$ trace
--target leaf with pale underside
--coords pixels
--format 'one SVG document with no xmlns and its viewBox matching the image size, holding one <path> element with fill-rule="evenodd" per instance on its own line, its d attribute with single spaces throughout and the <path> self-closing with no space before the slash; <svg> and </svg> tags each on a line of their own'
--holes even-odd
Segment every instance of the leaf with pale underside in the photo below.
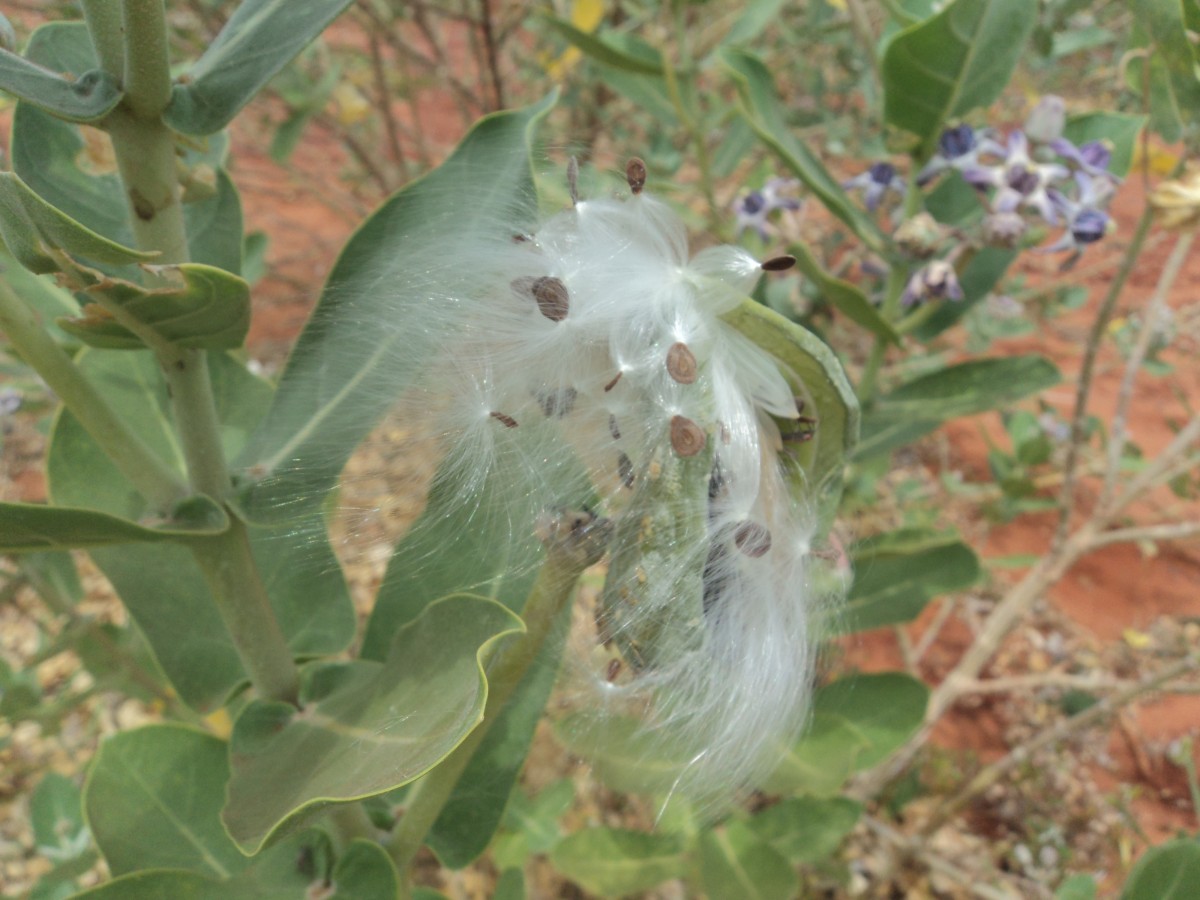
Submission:
<svg viewBox="0 0 1200 900">
<path fill-rule="evenodd" d="M 94 510 L 37 504 L 0 503 L 0 552 L 26 552 L 103 546 L 122 543 L 171 541 L 193 536 L 218 534 L 229 527 L 229 519 L 219 505 L 205 497 L 196 496 L 179 506 L 169 520 L 155 524 L 135 522 Z"/>
</svg>

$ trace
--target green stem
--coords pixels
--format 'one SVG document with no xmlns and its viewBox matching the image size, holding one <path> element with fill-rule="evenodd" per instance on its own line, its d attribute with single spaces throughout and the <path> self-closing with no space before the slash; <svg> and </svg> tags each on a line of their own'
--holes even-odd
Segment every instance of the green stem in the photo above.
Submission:
<svg viewBox="0 0 1200 900">
<path fill-rule="evenodd" d="M 387 846 L 403 881 L 401 896 L 405 900 L 411 896 L 409 870 L 417 852 L 437 819 L 467 766 L 495 721 L 538 656 L 560 613 L 570 598 L 579 577 L 603 552 L 604 529 L 594 526 L 591 531 L 573 532 L 563 540 L 553 538 L 547 541 L 547 557 L 522 610 L 527 632 L 512 639 L 500 650 L 487 667 L 488 694 L 482 723 L 446 759 L 414 785 L 408 796 L 405 811 Z"/>
<path fill-rule="evenodd" d="M 82 6 L 89 33 L 101 68 L 106 72 L 124 82 L 124 44 L 122 34 L 121 10 L 113 0 L 83 0 Z"/>
<path fill-rule="evenodd" d="M 122 0 L 122 18 L 124 29 L 124 80 L 125 96 L 124 103 L 137 119 L 151 120 L 159 118 L 170 101 L 172 87 L 169 68 L 168 37 L 163 0 Z"/>
<path fill-rule="evenodd" d="M 114 463 L 120 471 L 147 501 L 156 514 L 166 516 L 177 501 L 188 493 L 187 487 L 162 459 L 130 430 L 95 387 L 80 371 L 71 358 L 42 327 L 35 313 L 13 291 L 6 281 L 0 280 L 0 326 L 21 358 L 34 369 Z"/>
</svg>

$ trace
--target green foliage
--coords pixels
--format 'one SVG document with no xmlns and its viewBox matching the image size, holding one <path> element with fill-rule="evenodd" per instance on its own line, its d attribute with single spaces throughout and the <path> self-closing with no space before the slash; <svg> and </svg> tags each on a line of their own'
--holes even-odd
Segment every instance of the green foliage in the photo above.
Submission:
<svg viewBox="0 0 1200 900">
<path fill-rule="evenodd" d="M 680 877 L 686 873 L 688 864 L 683 839 L 673 834 L 652 834 L 621 829 L 591 828 L 580 830 L 566 837 L 553 848 L 549 856 L 556 869 L 591 892 L 605 897 L 616 897 L 650 889 L 670 879 Z"/>
<path fill-rule="evenodd" d="M 1121 895 L 1123 900 L 1183 900 L 1195 893 L 1195 884 L 1200 883 L 1200 843 L 1189 839 L 1179 839 L 1148 850 L 1130 874 Z"/>
<path fill-rule="evenodd" d="M 90 122 L 104 117 L 121 101 L 123 93 L 116 79 L 102 70 L 94 69 L 79 73 L 61 74 L 52 72 L 8 50 L 0 49 L 0 89 L 36 106 L 61 119 L 78 122 Z"/>
</svg>

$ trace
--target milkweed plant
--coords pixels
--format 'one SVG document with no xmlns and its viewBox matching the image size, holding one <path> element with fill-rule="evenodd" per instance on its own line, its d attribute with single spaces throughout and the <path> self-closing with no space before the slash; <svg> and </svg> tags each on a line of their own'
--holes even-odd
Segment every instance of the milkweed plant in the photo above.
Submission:
<svg viewBox="0 0 1200 900">
<path fill-rule="evenodd" d="M 102 741 L 83 785 L 49 775 L 34 800 L 35 830 L 54 807 L 54 827 L 37 837 L 56 861 L 43 896 L 71 896 L 100 853 L 111 878 L 77 895 L 99 898 L 258 896 L 377 898 L 429 896 L 426 846 L 450 869 L 468 865 L 493 845 L 505 897 L 524 896 L 509 810 L 531 803 L 515 786 L 540 720 L 614 788 L 644 794 L 661 832 L 580 831 L 553 848 L 555 866 L 594 892 L 618 896 L 679 877 L 710 897 L 730 896 L 742 865 L 768 896 L 794 896 L 799 876 L 783 850 L 790 829 L 822 821 L 831 853 L 862 810 L 838 790 L 917 730 L 929 690 L 898 672 L 815 684 L 822 639 L 913 617 L 854 586 L 847 545 L 834 528 L 849 460 L 888 452 L 957 413 L 991 408 L 1052 384 L 1058 373 L 1044 359 L 986 360 L 992 387 L 946 408 L 945 372 L 925 408 L 920 378 L 879 399 L 875 384 L 889 347 L 947 329 L 996 285 L 1016 254 L 1054 227 L 1061 235 L 1039 251 L 1075 257 L 1114 229 L 1105 208 L 1127 163 L 1136 117 L 1103 113 L 1070 120 L 1054 96 L 1008 134 L 980 123 L 977 112 L 998 96 L 1029 34 L 1022 0 L 984 23 L 1013 42 L 993 59 L 1005 78 L 947 59 L 933 76 L 913 56 L 959 19 L 982 21 L 984 2 L 960 0 L 895 32 L 883 54 L 886 123 L 904 140 L 860 175 L 837 179 L 790 133 L 768 69 L 748 47 L 766 23 L 751 11 L 707 62 L 738 95 L 741 127 L 775 153 L 775 169 L 712 212 L 738 245 L 689 234 L 692 200 L 634 148 L 608 168 L 543 150 L 536 137 L 558 96 L 482 117 L 447 159 L 388 198 L 348 239 L 284 368 L 272 384 L 252 370 L 243 349 L 252 316 L 249 258 L 225 130 L 241 109 L 344 9 L 348 0 L 243 0 L 198 60 L 173 67 L 163 0 L 82 0 L 84 21 L 43 24 L 19 53 L 10 33 L 0 54 L 0 86 L 16 97 L 8 170 L 0 174 L 0 320 L 9 357 L 27 367 L 2 397 L 9 416 L 38 378 L 58 401 L 44 458 L 50 502 L 0 504 L 0 545 L 50 608 L 67 616 L 80 591 L 71 549 L 84 549 L 122 601 L 137 632 L 81 624 L 85 638 L 170 720 L 119 732 Z M 361 630 L 330 528 L 384 508 L 356 509 L 357 451 L 384 443 L 399 466 L 392 485 L 422 498 L 424 510 L 398 539 Z M 586 18 L 546 21 L 548 33 L 666 90 L 712 197 L 701 97 L 652 50 L 605 36 Z M 813 302 L 828 304 L 874 342 L 856 392 L 835 353 L 795 304 L 777 302 L 799 272 Z M 819 202 L 859 244 L 866 290 L 838 278 L 792 226 Z M 966 586 L 979 564 L 961 541 L 924 537 L 865 545 L 855 558 L 883 568 L 938 548 L 967 556 Z M 887 706 L 905 720 L 891 745 L 829 728 L 829 714 L 870 717 Z M 732 811 L 751 794 L 793 797 L 748 820 Z M 19 713 L 16 673 L 6 673 L 6 715 Z M 859 400 L 879 408 L 859 445 Z M 94 164 L 97 139 L 111 146 L 112 168 Z"/>
</svg>

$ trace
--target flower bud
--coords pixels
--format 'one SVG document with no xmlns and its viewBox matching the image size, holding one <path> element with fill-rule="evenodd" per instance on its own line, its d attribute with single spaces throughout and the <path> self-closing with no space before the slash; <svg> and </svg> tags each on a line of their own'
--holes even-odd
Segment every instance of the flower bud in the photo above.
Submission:
<svg viewBox="0 0 1200 900">
<path fill-rule="evenodd" d="M 1024 130 L 1030 140 L 1037 143 L 1050 143 L 1061 137 L 1066 122 L 1065 103 L 1061 97 L 1054 95 L 1045 95 L 1035 106 L 1026 120 Z"/>
</svg>

